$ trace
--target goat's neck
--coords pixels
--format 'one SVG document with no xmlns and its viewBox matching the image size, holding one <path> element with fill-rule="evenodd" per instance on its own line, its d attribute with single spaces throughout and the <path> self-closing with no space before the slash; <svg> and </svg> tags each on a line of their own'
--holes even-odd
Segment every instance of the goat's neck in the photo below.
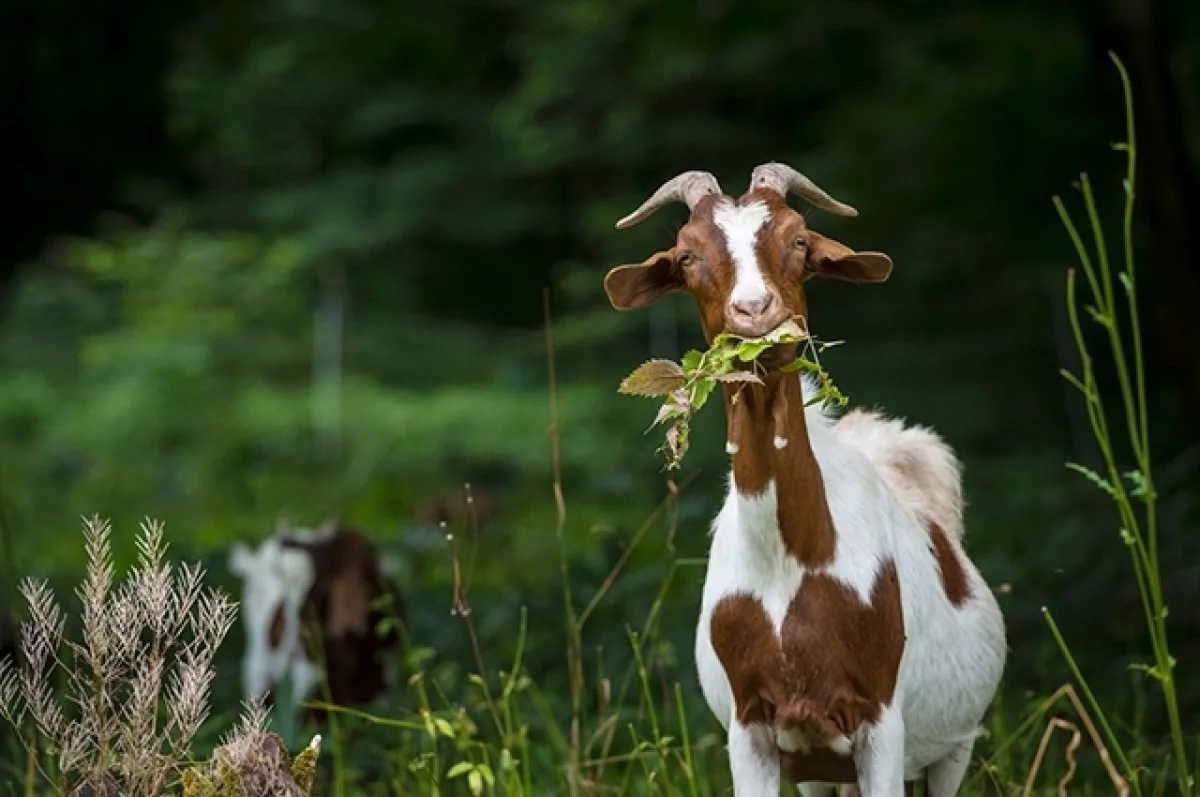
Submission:
<svg viewBox="0 0 1200 797">
<path fill-rule="evenodd" d="M 739 495 L 748 499 L 759 498 L 774 482 L 778 528 L 785 550 L 804 566 L 820 566 L 832 561 L 835 549 L 834 531 L 820 468 L 813 451 L 808 430 L 800 381 L 797 375 L 772 372 L 765 375 L 763 385 L 739 383 L 726 384 L 725 391 L 729 451 L 732 455 L 733 484 Z"/>
</svg>

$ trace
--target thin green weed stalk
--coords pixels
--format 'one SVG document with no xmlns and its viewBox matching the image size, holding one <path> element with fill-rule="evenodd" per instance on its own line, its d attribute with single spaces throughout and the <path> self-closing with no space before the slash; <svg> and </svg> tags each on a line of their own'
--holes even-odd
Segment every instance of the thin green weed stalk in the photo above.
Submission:
<svg viewBox="0 0 1200 797">
<path fill-rule="evenodd" d="M 1119 57 L 1110 53 L 1122 80 L 1127 140 L 1112 146 L 1126 155 L 1127 169 L 1123 184 L 1122 250 L 1123 266 L 1111 263 L 1105 233 L 1087 174 L 1081 175 L 1080 187 L 1095 249 L 1094 259 L 1060 197 L 1052 200 L 1074 246 L 1091 300 L 1082 306 L 1089 319 L 1100 328 L 1112 359 L 1120 391 L 1120 408 L 1134 467 L 1123 472 L 1117 460 L 1116 443 L 1103 397 L 1098 389 L 1093 356 L 1085 337 L 1077 295 L 1079 270 L 1069 269 L 1067 279 L 1069 320 L 1081 363 L 1078 375 L 1064 368 L 1060 373 L 1083 396 L 1088 419 L 1103 462 L 1099 472 L 1072 461 L 1066 465 L 1088 479 L 1110 497 L 1119 514 L 1121 541 L 1129 550 L 1153 655 L 1153 664 L 1138 664 L 1138 668 L 1160 686 L 1169 722 L 1173 761 L 1180 795 L 1194 795 L 1194 780 L 1190 771 L 1175 682 L 1175 660 L 1169 646 L 1159 555 L 1157 494 L 1153 475 L 1145 371 L 1133 241 L 1133 221 L 1137 156 L 1132 93 L 1128 74 Z M 1052 618 L 1046 613 L 1052 632 L 1136 795 L 1142 795 L 1139 779 L 1126 757 Z M 1121 320 L 1122 303 L 1129 318 L 1126 323 Z M 1127 322 L 1130 339 L 1124 337 Z"/>
</svg>

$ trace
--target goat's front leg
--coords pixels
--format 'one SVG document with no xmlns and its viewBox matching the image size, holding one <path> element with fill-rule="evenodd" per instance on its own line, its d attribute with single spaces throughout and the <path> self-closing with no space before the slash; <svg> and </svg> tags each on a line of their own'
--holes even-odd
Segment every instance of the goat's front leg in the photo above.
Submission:
<svg viewBox="0 0 1200 797">
<path fill-rule="evenodd" d="M 891 706 L 884 707 L 877 722 L 863 727 L 854 752 L 858 778 L 858 791 L 862 797 L 898 797 L 905 793 L 904 772 L 904 728 L 899 706 L 894 701 Z"/>
<path fill-rule="evenodd" d="M 729 728 L 727 743 L 735 797 L 777 797 L 780 789 L 781 777 L 779 754 L 771 728 L 759 723 L 745 725 L 734 719 Z"/>
</svg>

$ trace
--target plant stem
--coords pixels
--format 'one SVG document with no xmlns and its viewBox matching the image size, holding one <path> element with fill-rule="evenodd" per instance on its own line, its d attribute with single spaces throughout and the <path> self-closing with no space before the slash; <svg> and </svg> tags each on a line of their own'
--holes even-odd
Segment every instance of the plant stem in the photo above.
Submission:
<svg viewBox="0 0 1200 797">
<path fill-rule="evenodd" d="M 1174 677 L 1174 660 L 1170 653 L 1158 547 L 1157 494 L 1153 482 L 1144 356 L 1137 300 L 1133 231 L 1136 166 L 1136 140 L 1132 93 L 1128 74 L 1117 55 L 1109 53 L 1121 77 L 1125 103 L 1127 141 L 1113 146 L 1127 155 L 1122 226 L 1124 268 L 1118 275 L 1127 300 L 1132 338 L 1132 368 L 1125 352 L 1116 302 L 1116 293 L 1102 225 L 1087 175 L 1081 176 L 1081 189 L 1096 248 L 1096 262 L 1092 260 L 1076 227 L 1058 197 L 1053 200 L 1078 256 L 1095 304 L 1087 308 L 1096 322 L 1105 330 L 1120 390 L 1124 418 L 1136 471 L 1123 475 L 1118 466 L 1103 400 L 1098 390 L 1093 366 L 1076 307 L 1074 269 L 1068 273 L 1068 315 L 1081 360 L 1081 375 L 1065 375 L 1084 397 L 1089 420 L 1107 472 L 1107 480 L 1085 469 L 1081 470 L 1110 493 L 1119 513 L 1123 541 L 1129 548 L 1155 663 L 1147 672 L 1159 682 L 1168 716 L 1180 795 L 1191 797 L 1193 790 Z M 1111 739 L 1111 731 L 1048 612 L 1046 618 L 1075 677 Z M 1140 498 L 1144 508 L 1144 525 L 1134 507 L 1133 498 Z M 1136 793 L 1141 788 L 1131 772 L 1127 773 Z M 1113 744 L 1127 770 L 1128 764 L 1121 749 Z M 1133 483 L 1132 491 L 1125 484 L 1126 477 Z"/>
</svg>

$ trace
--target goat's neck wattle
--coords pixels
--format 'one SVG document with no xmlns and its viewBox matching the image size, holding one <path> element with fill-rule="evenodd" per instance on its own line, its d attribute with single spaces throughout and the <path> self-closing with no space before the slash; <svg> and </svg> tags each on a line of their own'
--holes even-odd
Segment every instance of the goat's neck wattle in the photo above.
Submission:
<svg viewBox="0 0 1200 797">
<path fill-rule="evenodd" d="M 808 430 L 800 381 L 795 374 L 772 372 L 765 376 L 763 385 L 734 384 L 725 386 L 728 448 L 732 455 L 733 483 L 738 493 L 747 498 L 759 497 L 773 482 L 779 531 L 785 548 L 799 563 L 809 566 L 827 565 L 833 558 L 835 546 L 834 531 L 820 468 L 813 451 Z"/>
</svg>

